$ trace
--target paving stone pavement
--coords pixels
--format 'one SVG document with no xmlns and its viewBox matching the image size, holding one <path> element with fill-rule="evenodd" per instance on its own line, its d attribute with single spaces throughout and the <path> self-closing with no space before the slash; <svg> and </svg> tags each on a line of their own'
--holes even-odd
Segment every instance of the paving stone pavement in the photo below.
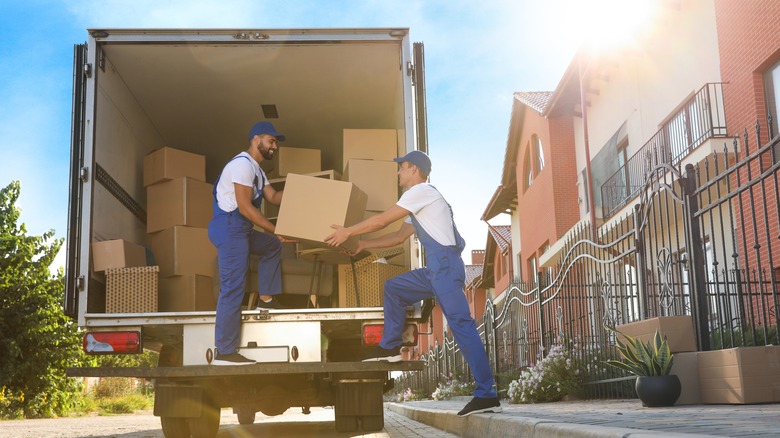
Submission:
<svg viewBox="0 0 780 438">
<path fill-rule="evenodd" d="M 387 408 L 414 420 L 462 437 L 518 437 L 541 438 L 580 437 L 594 438 L 601 437 L 618 438 L 667 437 L 691 438 L 696 437 L 780 437 L 780 404 L 736 405 L 684 405 L 665 408 L 644 408 L 639 400 L 602 400 L 563 402 L 536 404 L 511 404 L 502 399 L 503 412 L 496 414 L 477 414 L 466 417 L 458 417 L 457 412 L 469 401 L 471 397 L 458 397 L 450 400 L 436 401 L 431 400 L 399 403 L 387 403 Z"/>
</svg>

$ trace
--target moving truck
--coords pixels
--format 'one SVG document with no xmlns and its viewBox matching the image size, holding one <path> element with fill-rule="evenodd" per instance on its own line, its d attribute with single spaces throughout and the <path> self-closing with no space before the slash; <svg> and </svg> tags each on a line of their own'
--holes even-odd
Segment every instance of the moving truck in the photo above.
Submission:
<svg viewBox="0 0 780 438">
<path fill-rule="evenodd" d="M 283 245 L 282 266 L 285 310 L 254 309 L 256 273 L 248 272 L 246 302 L 242 312 L 241 352 L 259 363 L 245 366 L 213 366 L 215 305 L 219 285 L 214 249 L 205 233 L 211 213 L 211 188 L 226 162 L 248 147 L 247 132 L 256 121 L 267 120 L 286 136 L 275 159 L 262 163 L 273 185 L 286 193 L 280 209 L 263 211 L 285 229 L 310 228 L 332 210 L 351 210 L 343 217 L 345 226 L 376 213 L 370 206 L 392 205 L 399 194 L 392 158 L 414 149 L 426 151 L 423 45 L 410 42 L 408 28 L 381 29 L 264 29 L 248 30 L 90 29 L 88 41 L 74 48 L 71 176 L 64 309 L 84 331 L 84 350 L 90 354 L 133 354 L 148 350 L 159 352 L 158 367 L 105 367 L 68 369 L 71 376 L 152 378 L 155 385 L 155 415 L 160 417 L 165 437 L 212 437 L 218 432 L 220 408 L 232 407 L 241 424 L 252 424 L 257 411 L 276 416 L 295 406 L 307 414 L 312 406 L 333 406 L 337 431 L 375 431 L 383 429 L 383 394 L 393 387 L 392 372 L 421 370 L 420 361 L 360 362 L 363 355 L 377 344 L 382 332 L 381 283 L 390 276 L 420 265 L 421 251 L 413 238 L 400 248 L 352 258 L 294 230 L 289 232 L 296 242 Z M 418 326 L 429 312 L 430 302 L 409 306 L 404 345 L 415 345 Z"/>
</svg>

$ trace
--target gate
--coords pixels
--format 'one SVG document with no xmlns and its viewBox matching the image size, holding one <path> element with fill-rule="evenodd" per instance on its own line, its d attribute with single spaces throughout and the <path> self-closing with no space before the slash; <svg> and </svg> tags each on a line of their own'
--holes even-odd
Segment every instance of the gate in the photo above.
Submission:
<svg viewBox="0 0 780 438">
<path fill-rule="evenodd" d="M 615 357 L 613 337 L 606 327 L 659 316 L 692 315 L 697 346 L 702 351 L 741 346 L 778 344 L 778 305 L 776 255 L 780 245 L 780 193 L 777 175 L 780 169 L 780 136 L 764 145 L 751 146 L 746 131 L 740 145 L 738 137 L 695 165 L 672 164 L 661 154 L 648 154 L 646 180 L 631 212 L 613 218 L 595 230 L 590 224 L 578 225 L 566 235 L 560 258 L 555 266 L 539 273 L 532 283 L 515 282 L 494 301 L 489 299 L 478 325 L 500 389 L 506 389 L 507 384 L 556 345 L 566 344 L 586 367 L 587 396 L 594 398 L 635 398 L 630 379 L 623 372 L 604 366 L 604 361 Z M 397 389 L 410 388 L 430 395 L 444 379 L 471 380 L 471 375 L 450 336 L 421 357 L 427 364 L 425 371 L 401 376 Z M 757 126 L 755 139 L 762 138 Z"/>
</svg>

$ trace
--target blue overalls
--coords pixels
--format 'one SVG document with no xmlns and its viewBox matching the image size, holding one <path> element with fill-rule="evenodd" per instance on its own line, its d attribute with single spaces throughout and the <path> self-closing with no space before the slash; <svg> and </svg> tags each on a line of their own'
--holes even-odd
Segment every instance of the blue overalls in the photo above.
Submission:
<svg viewBox="0 0 780 438">
<path fill-rule="evenodd" d="M 259 256 L 258 269 L 258 290 L 260 295 L 276 295 L 282 292 L 280 263 L 281 251 L 281 242 L 274 234 L 255 231 L 251 222 L 240 214 L 238 208 L 230 212 L 226 212 L 219 207 L 216 197 L 218 178 L 213 187 L 213 215 L 208 228 L 209 240 L 217 247 L 220 281 L 220 293 L 217 303 L 215 333 L 215 345 L 219 354 L 230 354 L 237 351 L 240 341 L 240 311 L 243 299 L 250 254 Z M 263 201 L 262 193 L 265 181 L 259 186 L 255 177 L 256 196 L 251 202 L 258 209 Z M 248 156 L 240 155 L 232 159 L 244 158 L 251 160 Z"/>
<path fill-rule="evenodd" d="M 476 384 L 474 395 L 481 398 L 496 398 L 497 394 L 493 386 L 494 379 L 484 346 L 476 328 L 476 323 L 471 314 L 463 288 L 465 279 L 465 267 L 460 255 L 466 243 L 452 223 L 457 244 L 453 246 L 442 245 L 432 238 L 420 225 L 414 216 L 409 214 L 418 237 L 425 250 L 426 267 L 403 273 L 386 281 L 384 287 L 384 305 L 385 325 L 380 347 L 390 349 L 400 346 L 402 342 L 401 336 L 405 325 L 406 307 L 420 301 L 435 296 L 449 325 L 450 329 L 461 352 L 473 373 Z"/>
</svg>

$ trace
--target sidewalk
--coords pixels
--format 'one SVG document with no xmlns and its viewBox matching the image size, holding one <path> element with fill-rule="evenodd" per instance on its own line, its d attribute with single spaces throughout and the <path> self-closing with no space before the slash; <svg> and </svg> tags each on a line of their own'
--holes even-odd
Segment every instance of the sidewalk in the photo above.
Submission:
<svg viewBox="0 0 780 438">
<path fill-rule="evenodd" d="M 476 414 L 466 417 L 458 417 L 457 412 L 469 401 L 471 397 L 458 397 L 451 400 L 437 401 L 421 401 L 386 404 L 388 409 L 417 421 L 459 436 L 480 438 L 505 437 L 552 438 L 571 437 L 585 437 L 590 438 L 605 437 L 616 438 L 667 437 L 691 438 L 696 437 L 780 437 L 780 404 L 740 405 L 686 405 L 667 408 L 643 408 L 639 400 L 602 400 L 529 404 L 511 404 L 502 399 L 503 412 L 496 414 Z"/>
</svg>

